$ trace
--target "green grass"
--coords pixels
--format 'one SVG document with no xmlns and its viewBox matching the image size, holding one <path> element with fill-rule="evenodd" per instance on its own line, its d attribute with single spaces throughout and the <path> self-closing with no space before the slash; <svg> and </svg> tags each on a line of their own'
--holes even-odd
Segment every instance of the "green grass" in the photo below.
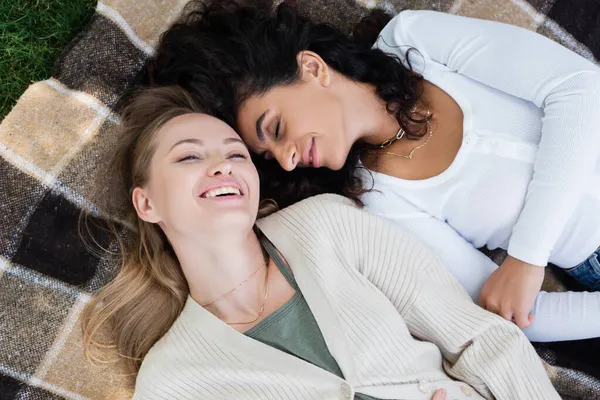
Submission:
<svg viewBox="0 0 600 400">
<path fill-rule="evenodd" d="M 60 53 L 70 41 L 87 23 L 94 11 L 96 0 L 0 0 L 0 121 L 7 114 L 27 87 L 33 82 L 46 79 L 50 77 L 56 59 Z"/>
</svg>

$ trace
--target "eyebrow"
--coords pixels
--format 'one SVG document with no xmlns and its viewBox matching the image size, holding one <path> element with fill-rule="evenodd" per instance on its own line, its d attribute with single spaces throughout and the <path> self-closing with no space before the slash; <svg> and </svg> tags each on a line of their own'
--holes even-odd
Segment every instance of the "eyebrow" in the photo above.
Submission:
<svg viewBox="0 0 600 400">
<path fill-rule="evenodd" d="M 197 144 L 201 146 L 204 146 L 204 142 L 200 139 L 194 138 L 187 138 L 189 139 L 184 139 L 174 144 L 169 151 L 169 152 L 173 150 L 176 146 L 181 145 L 179 144 L 190 143 Z M 223 140 L 224 145 L 225 144 L 229 144 L 238 143 L 244 144 L 244 142 L 239 138 L 234 137 L 230 137 Z"/>
<path fill-rule="evenodd" d="M 201 139 L 193 138 L 187 138 L 189 139 L 184 139 L 177 142 L 170 148 L 169 152 L 170 152 L 177 146 L 181 144 L 188 143 L 198 144 L 198 145 L 202 146 L 205 144 L 204 143 Z"/>
<path fill-rule="evenodd" d="M 244 144 L 244 142 L 239 138 L 231 137 L 223 140 L 223 143 L 226 144 L 239 143 Z"/>
<path fill-rule="evenodd" d="M 264 142 L 265 140 L 265 135 L 262 129 L 262 125 L 267 112 L 266 110 L 257 120 L 256 123 L 256 130 L 259 141 Z"/>
</svg>

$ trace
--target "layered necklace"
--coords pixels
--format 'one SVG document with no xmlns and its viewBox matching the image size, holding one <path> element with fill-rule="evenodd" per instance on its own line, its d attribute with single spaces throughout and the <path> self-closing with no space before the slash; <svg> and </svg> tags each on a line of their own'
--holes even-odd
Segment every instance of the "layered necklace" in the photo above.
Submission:
<svg viewBox="0 0 600 400">
<path fill-rule="evenodd" d="M 389 151 L 382 151 L 390 146 L 394 143 L 401 139 L 406 135 L 406 131 L 404 129 L 400 128 L 396 134 L 396 135 L 386 140 L 380 144 L 376 150 L 371 150 L 367 152 L 370 154 L 383 155 L 406 159 L 411 160 L 415 152 L 426 145 L 430 140 L 432 136 L 434 131 L 432 126 L 429 120 L 431 113 L 429 109 L 427 109 L 426 114 L 426 118 L 425 122 L 427 127 L 427 137 L 424 142 L 419 145 L 415 147 L 407 154 L 401 154 Z"/>
</svg>

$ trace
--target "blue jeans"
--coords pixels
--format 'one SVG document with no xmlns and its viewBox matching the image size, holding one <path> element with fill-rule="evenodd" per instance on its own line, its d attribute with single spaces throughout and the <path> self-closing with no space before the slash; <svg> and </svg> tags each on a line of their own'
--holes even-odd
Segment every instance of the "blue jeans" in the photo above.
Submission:
<svg viewBox="0 0 600 400">
<path fill-rule="evenodd" d="M 600 247 L 587 259 L 578 265 L 572 268 L 563 270 L 576 281 L 583 286 L 588 290 L 593 291 L 600 291 Z"/>
</svg>

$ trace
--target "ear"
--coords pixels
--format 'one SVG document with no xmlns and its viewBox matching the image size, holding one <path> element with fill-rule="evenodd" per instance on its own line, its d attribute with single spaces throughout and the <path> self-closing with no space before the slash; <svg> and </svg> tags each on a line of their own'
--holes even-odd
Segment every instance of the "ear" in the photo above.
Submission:
<svg viewBox="0 0 600 400">
<path fill-rule="evenodd" d="M 297 60 L 302 80 L 306 81 L 315 80 L 323 86 L 329 86 L 331 79 L 331 70 L 325 61 L 317 54 L 311 51 L 308 50 L 302 51 L 297 54 Z"/>
<path fill-rule="evenodd" d="M 144 221 L 151 223 L 157 223 L 161 221 L 161 220 L 149 197 L 148 198 L 147 190 L 136 186 L 132 193 L 132 202 L 137 213 L 138 217 Z"/>
</svg>

